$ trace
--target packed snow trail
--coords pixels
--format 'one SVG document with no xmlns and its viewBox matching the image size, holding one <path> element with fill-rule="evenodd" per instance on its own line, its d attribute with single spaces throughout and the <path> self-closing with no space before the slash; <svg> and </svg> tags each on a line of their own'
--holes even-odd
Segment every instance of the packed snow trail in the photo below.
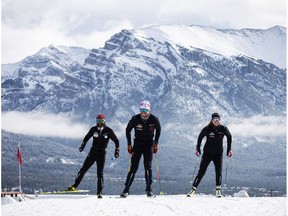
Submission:
<svg viewBox="0 0 288 216">
<path fill-rule="evenodd" d="M 257 215 L 266 216 L 282 216 L 286 215 L 286 197 L 255 197 L 251 198 L 235 197 L 231 197 L 215 198 L 215 196 L 197 195 L 192 198 L 187 198 L 186 195 L 168 195 L 158 196 L 154 199 L 148 198 L 144 195 L 130 195 L 125 199 L 121 198 L 113 199 L 120 196 L 103 195 L 103 199 L 97 199 L 97 196 L 87 195 L 40 195 L 38 198 L 21 202 L 12 202 L 6 201 L 13 198 L 2 198 L 2 215 L 5 216 L 52 216 L 80 216 L 78 215 L 93 216 L 97 215 L 108 216 L 114 215 L 121 216 L 144 216 L 161 215 L 172 216 L 176 215 L 189 216 L 217 215 L 222 216 L 253 216 Z"/>
</svg>

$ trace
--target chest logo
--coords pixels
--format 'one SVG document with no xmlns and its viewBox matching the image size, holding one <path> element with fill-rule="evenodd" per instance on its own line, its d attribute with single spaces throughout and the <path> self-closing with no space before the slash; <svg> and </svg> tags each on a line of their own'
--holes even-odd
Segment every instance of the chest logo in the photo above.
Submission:
<svg viewBox="0 0 288 216">
<path fill-rule="evenodd" d="M 139 125 L 136 125 L 136 130 L 143 130 L 143 126 L 141 124 L 137 124 Z"/>
<path fill-rule="evenodd" d="M 96 132 L 93 134 L 93 138 L 94 137 L 98 138 L 99 136 L 100 135 Z"/>
<path fill-rule="evenodd" d="M 215 133 L 214 132 L 210 132 L 208 136 L 211 138 L 215 138 Z"/>
</svg>

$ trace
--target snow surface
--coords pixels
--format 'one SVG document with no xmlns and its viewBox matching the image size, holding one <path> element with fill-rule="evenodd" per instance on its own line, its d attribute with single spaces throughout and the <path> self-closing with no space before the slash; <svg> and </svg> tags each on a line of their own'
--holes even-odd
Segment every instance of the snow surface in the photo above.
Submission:
<svg viewBox="0 0 288 216">
<path fill-rule="evenodd" d="M 121 216 L 151 216 L 155 215 L 168 216 L 178 215 L 185 216 L 205 216 L 209 215 L 218 216 L 253 216 L 257 215 L 262 216 L 282 216 L 286 215 L 286 197 L 255 197 L 251 198 L 237 197 L 229 197 L 217 198 L 211 195 L 197 195 L 192 198 L 187 198 L 186 195 L 165 195 L 154 198 L 148 198 L 144 195 L 130 195 L 125 199 L 114 196 L 104 195 L 104 199 L 97 199 L 97 197 L 92 195 L 40 195 L 37 197 L 30 195 L 35 198 L 20 202 L 16 202 L 10 197 L 6 197 L 1 200 L 2 216 L 51 216 L 81 216 L 79 215 L 92 216 L 98 215 L 105 216 L 110 216 L 114 215 Z"/>
<path fill-rule="evenodd" d="M 212 27 L 192 25 L 193 26 L 187 26 L 175 24 L 171 25 L 151 26 L 151 27 L 134 30 L 134 35 L 141 40 L 145 40 L 145 38 L 153 38 L 163 43 L 168 42 L 172 44 L 183 46 L 187 48 L 198 48 L 209 51 L 213 53 L 217 53 L 227 57 L 242 55 L 266 61 L 274 64 L 281 68 L 286 68 L 286 50 L 282 48 L 286 46 L 286 28 L 279 26 L 275 26 L 266 30 L 256 29 L 242 29 L 238 30 L 224 29 L 217 29 Z"/>
</svg>

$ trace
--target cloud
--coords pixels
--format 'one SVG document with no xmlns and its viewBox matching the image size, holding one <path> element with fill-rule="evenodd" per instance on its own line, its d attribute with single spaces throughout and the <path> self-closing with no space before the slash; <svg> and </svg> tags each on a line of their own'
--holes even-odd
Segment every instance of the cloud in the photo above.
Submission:
<svg viewBox="0 0 288 216">
<path fill-rule="evenodd" d="M 12 28 L 6 24 L 2 24 L 2 41 L 7 41 L 7 43 L 2 43 L 2 63 L 11 63 L 19 61 L 30 55 L 37 53 L 41 48 L 46 47 L 52 44 L 54 45 L 73 46 L 78 46 L 89 49 L 103 47 L 105 43 L 115 32 L 119 32 L 123 29 L 131 29 L 133 28 L 130 23 L 126 20 L 120 20 L 116 21 L 109 21 L 106 25 L 105 31 L 94 31 L 87 34 L 82 34 L 68 35 L 64 32 L 59 30 L 62 27 L 52 24 L 46 24 L 39 26 L 35 29 L 18 29 Z M 114 25 L 110 24 L 113 23 Z"/>
<path fill-rule="evenodd" d="M 1 118 L 2 129 L 12 132 L 28 135 L 36 136 L 67 137 L 65 138 L 82 139 L 86 134 L 91 126 L 86 125 L 73 121 L 73 117 L 62 114 L 50 114 L 38 112 L 32 112 L 28 113 L 12 111 L 13 112 L 6 112 L 2 113 L 2 120 Z M 233 137 L 243 138 L 255 137 L 259 138 L 272 137 L 282 137 L 286 136 L 286 117 L 280 116 L 265 116 L 259 115 L 250 118 L 228 119 L 229 125 L 224 123 L 229 129 Z M 169 123 L 162 126 L 163 131 L 161 136 L 165 136 L 165 133 L 171 133 L 172 130 L 176 133 L 183 133 L 183 131 L 192 131 L 188 137 L 189 140 L 193 140 L 200 132 L 200 130 L 205 126 L 198 124 L 190 125 L 179 123 Z M 126 139 L 125 130 L 127 123 L 122 123 L 116 120 L 115 120 L 109 124 L 117 135 L 119 139 Z"/>
<path fill-rule="evenodd" d="M 188 25 L 194 24 L 212 26 L 218 28 L 268 28 L 278 24 L 286 27 L 286 2 L 282 0 L 236 0 L 232 2 L 228 0 L 205 1 L 187 0 L 157 0 L 157 2 L 150 0 L 143 1 L 131 0 L 122 0 L 124 1 L 112 0 L 107 1 L 101 0 L 78 0 L 73 1 L 65 0 L 60 1 L 54 0 L 49 1 L 35 0 L 28 0 L 24 1 L 18 0 L 2 0 L 2 63 L 11 63 L 19 61 L 28 56 L 35 54 L 38 50 L 51 44 L 69 46 L 77 46 L 84 47 L 89 49 L 102 47 L 105 41 L 109 39 L 112 35 L 123 29 L 131 29 L 145 27 L 151 25 L 179 24 Z"/>
<path fill-rule="evenodd" d="M 28 113 L 11 111 L 11 112 L 2 113 L 2 120 L 1 118 L 2 129 L 12 132 L 26 135 L 39 136 L 64 137 L 75 139 L 78 138 L 83 138 L 89 130 L 89 126 L 78 123 L 75 123 L 71 117 L 64 115 L 46 114 L 38 112 Z"/>
<path fill-rule="evenodd" d="M 274 138 L 278 137 L 281 138 L 286 137 L 286 116 L 268 116 L 258 115 L 248 118 L 242 118 L 244 117 L 238 118 L 228 118 L 228 116 L 222 118 L 221 123 L 226 126 L 227 126 L 232 135 L 233 138 L 252 138 L 252 137 L 260 139 Z M 176 134 L 185 134 L 185 137 L 189 140 L 195 140 L 195 137 L 199 137 L 198 136 L 203 127 L 209 123 L 209 122 L 196 123 L 190 124 L 178 122 L 177 123 L 173 122 L 174 123 L 168 123 L 162 126 L 163 133 L 171 133 L 172 130 Z"/>
<path fill-rule="evenodd" d="M 286 117 L 280 116 L 265 116 L 260 115 L 245 119 L 242 118 L 240 119 L 234 119 L 232 124 L 227 125 L 227 126 L 232 134 L 232 136 L 243 137 L 282 137 L 286 136 Z"/>
</svg>

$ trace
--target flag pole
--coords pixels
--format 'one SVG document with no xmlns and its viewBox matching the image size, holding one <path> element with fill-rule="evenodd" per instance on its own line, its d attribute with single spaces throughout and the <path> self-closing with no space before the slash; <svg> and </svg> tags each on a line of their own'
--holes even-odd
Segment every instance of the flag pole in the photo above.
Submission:
<svg viewBox="0 0 288 216">
<path fill-rule="evenodd" d="M 20 143 L 19 141 L 18 151 L 21 159 L 19 161 L 19 190 L 22 194 L 21 180 L 21 165 L 22 161 L 20 147 Z"/>
</svg>

